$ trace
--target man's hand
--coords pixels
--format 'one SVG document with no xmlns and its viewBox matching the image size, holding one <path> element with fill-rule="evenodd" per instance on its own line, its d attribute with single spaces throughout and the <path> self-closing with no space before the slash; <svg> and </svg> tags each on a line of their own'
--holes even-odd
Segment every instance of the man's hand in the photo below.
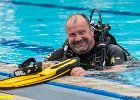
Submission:
<svg viewBox="0 0 140 100">
<path fill-rule="evenodd" d="M 84 76 L 86 73 L 86 71 L 81 67 L 77 67 L 73 68 L 70 74 L 70 75 L 78 77 L 80 76 Z"/>
<path fill-rule="evenodd" d="M 45 62 L 43 63 L 44 69 L 45 69 L 54 64 L 55 63 L 49 62 Z"/>
</svg>

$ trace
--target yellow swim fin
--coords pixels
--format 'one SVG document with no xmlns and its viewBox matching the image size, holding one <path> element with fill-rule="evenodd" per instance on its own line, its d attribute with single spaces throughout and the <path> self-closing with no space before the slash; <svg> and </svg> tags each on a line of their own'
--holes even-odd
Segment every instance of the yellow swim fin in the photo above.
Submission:
<svg viewBox="0 0 140 100">
<path fill-rule="evenodd" d="M 55 64 L 45 69 L 39 73 L 34 75 L 26 75 L 14 77 L 2 80 L 0 80 L 0 89 L 7 89 L 21 87 L 32 85 L 40 83 L 54 79 L 61 76 L 70 74 L 71 69 L 75 67 L 80 66 L 80 62 L 79 58 L 75 57 L 75 58 L 68 59 L 61 62 L 57 64 Z"/>
</svg>

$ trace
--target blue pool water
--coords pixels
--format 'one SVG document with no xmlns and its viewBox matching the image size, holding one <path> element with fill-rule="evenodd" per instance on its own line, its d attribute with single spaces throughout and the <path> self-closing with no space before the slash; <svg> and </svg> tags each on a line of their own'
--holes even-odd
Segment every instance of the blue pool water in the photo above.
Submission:
<svg viewBox="0 0 140 100">
<path fill-rule="evenodd" d="M 1 49 L 0 56 L 0 61 L 2 62 L 18 64 L 22 62 L 29 57 L 33 57 L 39 61 L 43 61 L 47 54 L 57 48 L 61 47 L 66 38 L 65 26 L 65 22 L 69 16 L 75 13 L 83 13 L 89 16 L 92 9 L 95 8 L 100 8 L 102 15 L 102 19 L 104 23 L 109 23 L 112 28 L 110 32 L 115 36 L 119 44 L 129 51 L 132 55 L 140 59 L 140 27 L 139 29 L 140 23 L 140 10 L 139 12 L 140 0 L 112 0 L 108 2 L 108 0 L 77 0 L 73 2 L 70 0 L 54 0 L 50 2 L 50 0 L 1 0 L 0 3 L 0 51 Z M 130 75 L 127 74 L 128 77 L 132 75 L 137 76 L 133 83 L 140 83 L 140 73 L 138 73 L 139 69 L 138 69 L 137 73 L 133 70 Z M 95 16 L 94 19 L 98 19 Z"/>
</svg>

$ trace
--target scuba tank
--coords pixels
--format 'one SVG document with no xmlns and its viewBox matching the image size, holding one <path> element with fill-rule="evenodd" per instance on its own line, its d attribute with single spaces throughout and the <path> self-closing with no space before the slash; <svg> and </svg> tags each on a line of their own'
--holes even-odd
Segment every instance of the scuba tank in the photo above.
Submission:
<svg viewBox="0 0 140 100">
<path fill-rule="evenodd" d="M 107 49 L 105 49 L 108 44 L 112 44 L 117 45 L 122 49 L 123 49 L 124 52 L 126 56 L 126 60 L 129 61 L 138 61 L 138 59 L 133 56 L 124 48 L 117 43 L 115 37 L 114 39 L 114 35 L 113 37 L 109 32 L 111 29 L 111 28 L 109 24 L 103 24 L 102 21 L 100 10 L 99 10 L 95 8 L 95 9 L 92 10 L 90 17 L 90 22 L 93 27 L 93 28 L 95 31 L 95 41 L 98 41 L 98 46 L 96 51 L 98 52 L 96 53 L 95 52 L 95 58 L 94 56 L 95 60 L 96 63 L 96 58 L 99 58 L 97 57 L 96 57 L 98 53 L 100 56 L 102 54 L 99 54 L 99 52 L 102 53 L 103 53 L 102 56 L 103 55 L 102 59 L 100 59 L 103 66 L 105 66 L 106 53 L 105 50 Z M 99 19 L 98 24 L 92 23 L 92 19 L 93 13 L 96 11 L 98 13 Z M 98 50 L 101 50 L 101 52 L 100 51 Z"/>
</svg>

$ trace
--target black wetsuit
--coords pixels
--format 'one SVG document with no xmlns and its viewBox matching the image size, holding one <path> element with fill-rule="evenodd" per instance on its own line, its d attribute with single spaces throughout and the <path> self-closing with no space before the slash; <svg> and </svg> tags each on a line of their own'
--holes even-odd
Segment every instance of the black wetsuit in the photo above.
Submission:
<svg viewBox="0 0 140 100">
<path fill-rule="evenodd" d="M 98 60 L 99 60 L 99 61 L 97 61 L 97 57 L 98 57 L 97 55 L 95 59 L 95 57 L 96 47 L 95 49 L 96 45 L 94 48 L 87 53 L 83 54 L 78 54 L 74 53 L 70 48 L 71 54 L 72 52 L 71 56 L 64 57 L 66 56 L 64 52 L 64 48 L 59 48 L 61 49 L 56 50 L 50 54 L 46 57 L 45 61 L 59 61 L 64 60 L 68 58 L 75 57 L 79 57 L 80 59 L 81 66 L 80 67 L 83 67 L 86 71 L 87 69 L 91 69 L 95 68 L 96 70 L 96 66 L 103 66 L 101 65 L 100 65 L 100 56 Z M 109 66 L 118 65 L 124 62 L 125 60 L 126 62 L 126 57 L 124 51 L 117 45 L 110 44 L 105 48 L 107 48 L 106 51 L 106 56 L 105 60 L 106 58 L 105 62 L 106 60 L 105 66 Z M 96 62 L 95 60 L 96 58 Z M 80 66 L 76 66 L 78 67 Z"/>
</svg>

